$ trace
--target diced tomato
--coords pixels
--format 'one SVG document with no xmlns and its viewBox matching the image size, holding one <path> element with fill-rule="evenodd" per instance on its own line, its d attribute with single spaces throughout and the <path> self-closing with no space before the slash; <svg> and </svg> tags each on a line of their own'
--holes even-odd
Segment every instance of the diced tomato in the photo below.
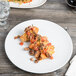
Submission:
<svg viewBox="0 0 76 76">
<path fill-rule="evenodd" d="M 46 44 L 49 46 L 51 46 L 51 43 Z"/>
<path fill-rule="evenodd" d="M 20 42 L 21 47 L 23 44 L 23 42 Z"/>
<path fill-rule="evenodd" d="M 27 35 L 30 35 L 30 32 L 28 30 Z"/>
<path fill-rule="evenodd" d="M 30 42 L 33 43 L 37 40 L 35 40 L 31 39 Z"/>
<path fill-rule="evenodd" d="M 47 49 L 44 49 L 44 53 L 48 52 L 47 51 Z"/>
<path fill-rule="evenodd" d="M 25 1 L 24 3 L 26 3 Z"/>
<path fill-rule="evenodd" d="M 38 41 L 37 40 L 37 39 L 38 38 L 34 39 L 34 42 Z"/>
<path fill-rule="evenodd" d="M 34 43 L 36 40 L 35 38 Z"/>
<path fill-rule="evenodd" d="M 31 39 L 30 42 L 33 43 L 38 40 L 36 39 Z"/>
<path fill-rule="evenodd" d="M 32 0 L 29 1 L 32 2 Z"/>
<path fill-rule="evenodd" d="M 47 38 L 45 37 L 41 37 L 41 41 L 47 41 Z"/>
<path fill-rule="evenodd" d="M 30 42 L 33 43 L 33 40 L 31 38 Z"/>
<path fill-rule="evenodd" d="M 34 50 L 37 51 L 38 51 L 38 47 L 34 47 Z"/>
<path fill-rule="evenodd" d="M 50 59 L 53 59 L 53 56 L 51 56 Z"/>
<path fill-rule="evenodd" d="M 32 32 L 34 29 L 35 28 L 31 28 Z"/>
</svg>

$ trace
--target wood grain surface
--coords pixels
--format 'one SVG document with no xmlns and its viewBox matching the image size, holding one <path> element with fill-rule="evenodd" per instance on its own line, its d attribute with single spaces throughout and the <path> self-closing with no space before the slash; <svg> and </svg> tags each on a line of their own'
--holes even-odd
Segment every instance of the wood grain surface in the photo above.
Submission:
<svg viewBox="0 0 76 76">
<path fill-rule="evenodd" d="M 66 5 L 65 0 L 48 0 L 44 5 L 36 8 L 30 9 L 15 9 L 11 8 L 10 10 L 10 14 L 8 20 L 8 24 L 6 29 L 0 28 L 0 76 L 64 76 L 67 69 L 69 65 L 69 62 L 63 67 L 56 71 L 51 73 L 46 74 L 42 74 L 38 75 L 39 74 L 34 74 L 23 71 L 19 69 L 10 62 L 5 53 L 4 45 L 5 39 L 9 31 L 15 26 L 21 22 L 32 19 L 43 19 L 52 21 L 58 24 L 64 28 L 65 29 L 67 29 L 67 31 L 70 35 L 73 41 L 73 46 L 74 46 L 72 58 L 76 53 L 76 11 L 74 11 L 74 9 L 67 6 L 67 3 Z"/>
</svg>

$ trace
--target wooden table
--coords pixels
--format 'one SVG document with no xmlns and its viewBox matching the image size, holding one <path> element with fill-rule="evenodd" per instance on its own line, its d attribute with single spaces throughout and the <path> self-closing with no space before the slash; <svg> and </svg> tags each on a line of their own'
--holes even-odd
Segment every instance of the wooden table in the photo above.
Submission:
<svg viewBox="0 0 76 76">
<path fill-rule="evenodd" d="M 11 29 L 17 24 L 24 21 L 32 19 L 44 19 L 52 21 L 58 24 L 64 28 L 66 29 L 67 27 L 67 31 L 70 35 L 73 41 L 74 46 L 74 50 L 72 51 L 74 51 L 72 57 L 76 54 L 76 14 L 74 10 L 72 8 L 68 7 L 66 3 L 65 4 L 65 0 L 49 0 L 42 6 L 37 8 L 29 9 L 11 9 L 10 11 L 10 15 L 8 19 L 9 25 L 9 27 L 5 30 L 4 31 L 1 27 L 0 31 L 2 31 L 2 34 L 0 36 L 0 76 L 64 76 L 65 73 L 69 65 L 69 63 L 68 63 L 63 67 L 60 69 L 54 72 L 46 74 L 39 75 L 37 74 L 33 74 L 23 71 L 19 69 L 10 62 L 5 53 L 4 45 L 4 41 L 6 36 Z"/>
</svg>

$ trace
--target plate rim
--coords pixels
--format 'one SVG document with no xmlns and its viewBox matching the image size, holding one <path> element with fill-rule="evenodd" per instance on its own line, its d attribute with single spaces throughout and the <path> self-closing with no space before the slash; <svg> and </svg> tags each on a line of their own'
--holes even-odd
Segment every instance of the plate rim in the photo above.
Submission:
<svg viewBox="0 0 76 76">
<path fill-rule="evenodd" d="M 13 8 L 17 8 L 15 9 L 19 8 L 18 9 L 20 8 L 25 9 L 23 8 L 27 9 L 39 7 L 43 5 L 48 1 L 46 0 L 44 2 L 39 5 L 31 7 L 20 7 L 16 6 L 18 7 L 12 6 L 9 7 Z M 10 1 L 9 4 L 10 6 Z M 14 3 L 14 2 L 13 1 L 13 3 Z"/>
<path fill-rule="evenodd" d="M 7 57 L 13 65 L 14 65 L 18 68 L 24 71 L 35 74 L 45 74 L 53 72 L 63 67 L 68 63 L 72 56 L 73 52 L 73 42 L 71 37 L 67 31 L 62 27 L 56 23 L 48 20 L 42 19 L 30 19 L 32 20 L 27 20 L 19 23 L 10 30 L 7 35 L 5 39 L 4 48 L 5 48 L 5 52 Z M 65 63 L 65 64 L 62 65 L 58 68 L 53 71 L 49 72 L 51 71 L 48 72 L 44 72 L 46 73 L 42 72 L 43 73 L 39 72 L 41 73 L 37 72 L 33 72 L 26 70 L 25 70 L 21 68 L 17 65 L 14 63 L 13 62 L 9 57 L 6 50 L 6 42 L 8 35 L 15 27 L 20 25 L 21 24 L 25 22 L 31 21 L 35 21 L 34 20 L 38 21 L 36 20 L 40 21 L 38 20 L 42 21 L 40 20 L 45 21 L 47 21 L 55 24 L 64 30 L 68 35 L 71 41 L 72 47 L 71 53 L 69 58 L 68 59 Z"/>
</svg>

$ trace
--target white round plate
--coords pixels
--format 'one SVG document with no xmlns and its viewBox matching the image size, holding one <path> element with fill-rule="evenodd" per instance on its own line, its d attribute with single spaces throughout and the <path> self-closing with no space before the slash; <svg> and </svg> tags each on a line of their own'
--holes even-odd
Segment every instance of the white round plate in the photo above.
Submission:
<svg viewBox="0 0 76 76">
<path fill-rule="evenodd" d="M 34 73 L 40 73 L 38 74 L 52 72 L 62 67 L 68 62 L 71 57 L 73 50 L 73 46 L 72 41 L 69 35 L 63 28 L 56 24 L 50 21 L 38 19 L 34 20 L 31 20 L 23 22 L 15 26 L 8 34 L 5 41 L 5 51 L 8 57 L 13 64 L 19 68 L 25 71 L 31 72 Z M 53 56 L 54 58 L 53 60 L 47 59 L 43 60 L 38 63 L 37 64 L 31 61 L 30 60 L 31 56 L 29 55 L 28 51 L 24 51 L 24 47 L 27 47 L 29 43 L 25 42 L 26 43 L 22 46 L 19 45 L 20 41 L 21 40 L 17 39 L 15 41 L 14 37 L 18 35 L 22 35 L 24 33 L 24 29 L 30 25 L 32 25 L 32 23 L 35 27 L 36 25 L 39 29 L 39 34 L 41 34 L 43 36 L 47 36 L 49 41 L 55 46 L 55 52 Z"/>
<path fill-rule="evenodd" d="M 32 2 L 28 3 L 18 4 L 20 3 L 9 2 L 10 6 L 10 7 L 17 8 L 31 8 L 38 7 L 44 4 L 47 0 L 32 0 Z"/>
</svg>

